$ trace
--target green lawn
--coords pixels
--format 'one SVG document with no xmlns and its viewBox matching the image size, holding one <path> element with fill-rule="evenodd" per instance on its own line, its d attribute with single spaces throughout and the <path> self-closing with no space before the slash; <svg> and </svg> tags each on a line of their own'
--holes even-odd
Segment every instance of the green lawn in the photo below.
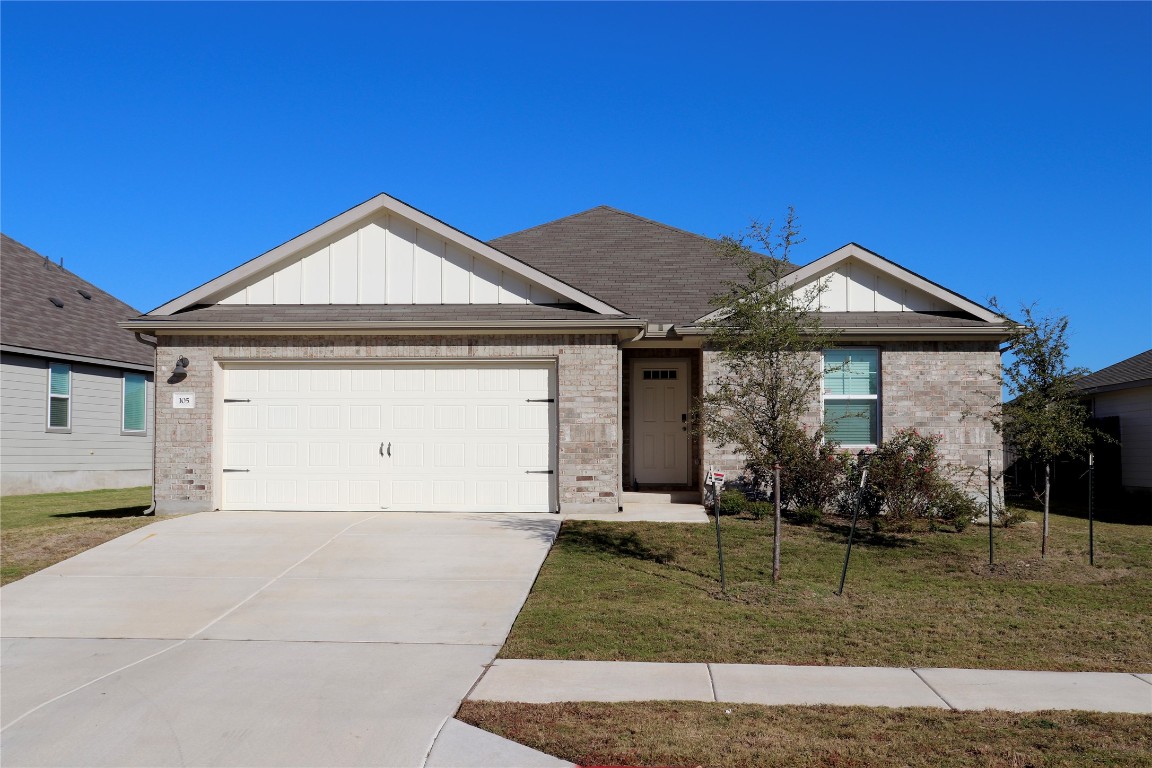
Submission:
<svg viewBox="0 0 1152 768">
<path fill-rule="evenodd" d="M 782 539 L 783 582 L 771 584 L 771 523 L 722 518 L 729 594 L 720 594 L 713 525 L 566 522 L 500 655 L 505 658 L 587 659 L 648 661 L 945 667 L 1152 672 L 1152 526 L 1096 524 L 1096 567 L 1088 565 L 1086 520 L 1053 515 L 1048 557 L 1041 561 L 1038 524 L 995 530 L 997 565 L 987 566 L 987 528 L 972 526 L 966 532 L 886 536 L 863 535 L 854 549 L 844 597 L 835 596 L 843 559 L 846 529 L 841 520 L 809 528 L 785 524 Z"/>
<path fill-rule="evenodd" d="M 139 516 L 151 504 L 151 487 L 0 497 L 0 584 L 9 583 L 153 521 L 157 518 Z"/>
<path fill-rule="evenodd" d="M 855 768 L 965 766 L 981 768 L 1144 766 L 1152 765 L 1152 720 L 1149 716 L 1077 712 L 959 712 L 918 708 L 896 709 L 856 707 L 786 707 L 682 702 L 531 704 L 465 702 L 456 716 L 469 723 L 580 765 L 703 766 L 710 768 Z"/>
</svg>

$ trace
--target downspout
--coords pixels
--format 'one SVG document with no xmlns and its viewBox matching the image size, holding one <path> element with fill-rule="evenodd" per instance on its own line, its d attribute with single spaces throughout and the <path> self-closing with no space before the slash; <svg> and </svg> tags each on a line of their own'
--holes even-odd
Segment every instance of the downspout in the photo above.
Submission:
<svg viewBox="0 0 1152 768">
<path fill-rule="evenodd" d="M 151 468 L 152 472 L 151 495 L 151 505 L 141 513 L 141 516 L 155 516 L 157 504 L 156 499 L 156 468 L 157 446 L 158 380 L 158 341 L 149 341 L 141 332 L 135 332 L 134 334 L 138 342 L 151 346 L 154 351 L 153 394 L 153 424 L 152 437 L 153 443 Z"/>
</svg>

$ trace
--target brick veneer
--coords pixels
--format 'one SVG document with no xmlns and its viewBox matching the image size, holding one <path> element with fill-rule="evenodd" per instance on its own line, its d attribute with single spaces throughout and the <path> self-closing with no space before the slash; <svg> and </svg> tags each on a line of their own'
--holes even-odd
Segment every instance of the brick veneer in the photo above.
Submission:
<svg viewBox="0 0 1152 768">
<path fill-rule="evenodd" d="M 187 376 L 179 381 L 170 380 L 171 368 L 158 370 L 155 491 L 160 514 L 213 509 L 217 467 L 213 463 L 216 361 L 241 360 L 387 361 L 391 359 L 477 359 L 554 358 L 557 364 L 559 423 L 558 491 L 561 509 L 577 509 L 588 505 L 615 510 L 619 504 L 621 424 L 618 389 L 621 373 L 615 335 L 479 336 L 434 337 L 428 336 L 199 336 L 160 336 L 158 355 L 162 366 L 182 355 L 189 360 Z M 173 392 L 192 392 L 196 398 L 195 409 L 172 409 Z"/>
<path fill-rule="evenodd" d="M 860 343 L 851 345 L 872 347 L 880 350 L 882 437 L 886 438 L 902 428 L 915 428 L 928 434 L 942 434 L 941 450 L 946 462 L 958 467 L 981 471 L 986 466 L 987 450 L 992 449 L 992 471 L 998 476 L 1003 464 L 1002 441 L 981 415 L 999 398 L 1000 387 L 996 372 L 999 366 L 998 342 L 994 341 L 925 341 Z M 711 441 L 705 439 L 703 449 L 703 467 L 714 466 L 735 478 L 743 472 L 744 460 L 736 451 L 721 448 Z M 705 385 L 715 379 L 719 364 L 719 352 L 705 348 L 703 355 Z M 814 401 L 813 409 L 806 419 L 812 425 L 820 414 L 818 401 Z M 972 491 L 983 493 L 982 481 L 974 481 Z"/>
</svg>

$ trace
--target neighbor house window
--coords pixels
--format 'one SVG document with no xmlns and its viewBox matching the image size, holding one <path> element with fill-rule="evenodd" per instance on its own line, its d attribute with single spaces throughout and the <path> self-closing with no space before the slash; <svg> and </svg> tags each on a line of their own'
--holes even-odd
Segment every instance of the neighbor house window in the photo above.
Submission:
<svg viewBox="0 0 1152 768">
<path fill-rule="evenodd" d="M 878 349 L 837 349 L 824 351 L 823 417 L 829 439 L 843 445 L 862 446 L 877 444 L 879 431 L 879 396 Z"/>
<path fill-rule="evenodd" d="M 50 431 L 70 431 L 71 393 L 71 366 L 63 363 L 49 363 L 48 390 L 48 421 L 47 426 Z"/>
<path fill-rule="evenodd" d="M 130 373 L 125 373 L 123 377 L 122 418 L 122 431 L 126 433 L 137 433 L 144 434 L 146 430 L 146 417 L 147 395 L 146 378 L 144 374 Z"/>
</svg>

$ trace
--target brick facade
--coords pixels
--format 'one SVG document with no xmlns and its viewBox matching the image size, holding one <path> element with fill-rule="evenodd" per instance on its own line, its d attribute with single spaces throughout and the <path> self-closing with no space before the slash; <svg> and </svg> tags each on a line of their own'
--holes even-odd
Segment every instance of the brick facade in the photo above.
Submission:
<svg viewBox="0 0 1152 768">
<path fill-rule="evenodd" d="M 954 466 L 979 472 L 986 466 L 988 449 L 992 451 L 992 472 L 998 476 L 1003 466 L 1002 440 L 982 417 L 1000 396 L 998 343 L 994 341 L 916 341 L 854 342 L 854 345 L 880 349 L 880 391 L 882 440 L 903 428 L 914 428 L 929 434 L 942 434 L 941 451 L 946 461 Z M 736 452 L 705 439 L 703 449 L 703 471 L 710 465 L 736 478 L 743 473 L 744 459 Z M 719 364 L 719 352 L 705 348 L 703 355 L 705 385 L 715 379 Z M 806 420 L 810 428 L 819 422 L 821 410 L 817 394 Z M 983 481 L 974 479 L 972 491 L 983 494 Z"/>
<path fill-rule="evenodd" d="M 220 361 L 291 361 L 440 360 L 503 360 L 552 358 L 556 361 L 559 422 L 558 493 L 562 510 L 591 506 L 614 510 L 619 505 L 621 425 L 618 388 L 621 375 L 616 335 L 399 336 L 162 336 L 158 339 L 157 408 L 155 491 L 159 513 L 212 510 L 216 505 L 215 485 L 219 466 L 214 461 L 216 392 L 215 383 Z M 195 394 L 195 409 L 173 409 L 172 394 L 179 392 Z M 189 359 L 187 376 L 180 380 L 171 379 L 171 366 L 179 355 Z"/>
</svg>

